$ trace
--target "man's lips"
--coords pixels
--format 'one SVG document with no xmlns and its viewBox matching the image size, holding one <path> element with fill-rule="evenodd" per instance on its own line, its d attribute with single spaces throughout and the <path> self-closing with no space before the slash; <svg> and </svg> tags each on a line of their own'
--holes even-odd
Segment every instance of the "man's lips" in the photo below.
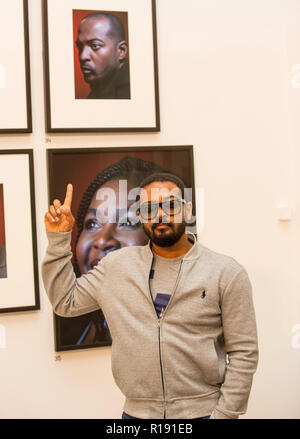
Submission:
<svg viewBox="0 0 300 439">
<path fill-rule="evenodd" d="M 161 224 L 155 225 L 153 229 L 156 230 L 156 229 L 161 230 L 163 230 L 169 227 L 170 227 L 170 225 L 163 223 Z"/>
<path fill-rule="evenodd" d="M 81 70 L 85 73 L 92 73 L 93 71 L 94 70 L 86 66 L 81 66 Z"/>
</svg>

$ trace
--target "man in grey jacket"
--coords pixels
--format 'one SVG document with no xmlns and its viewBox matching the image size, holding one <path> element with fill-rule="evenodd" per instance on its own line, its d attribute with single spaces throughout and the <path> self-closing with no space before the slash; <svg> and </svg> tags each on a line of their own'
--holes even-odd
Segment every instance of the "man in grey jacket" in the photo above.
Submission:
<svg viewBox="0 0 300 439">
<path fill-rule="evenodd" d="M 139 205 L 137 212 L 150 242 L 144 246 L 127 247 L 111 252 L 107 249 L 107 254 L 94 268 L 80 278 L 76 278 L 71 261 L 72 257 L 70 242 L 74 219 L 71 211 L 72 185 L 68 185 L 65 201 L 63 205 L 56 199 L 44 217 L 49 243 L 42 270 L 45 287 L 55 313 L 68 318 L 102 308 L 112 335 L 112 371 L 116 383 L 125 396 L 124 413 L 134 418 L 175 418 L 190 419 L 210 416 L 214 419 L 237 418 L 246 411 L 253 375 L 257 366 L 258 356 L 257 333 L 250 281 L 244 268 L 232 258 L 216 253 L 201 245 L 193 234 L 185 233 L 186 219 L 190 220 L 192 213 L 192 203 L 182 197 L 185 185 L 179 178 L 171 174 L 156 174 L 145 179 L 138 197 Z M 97 252 L 97 242 L 93 249 Z M 91 233 L 98 232 L 91 228 Z"/>
</svg>

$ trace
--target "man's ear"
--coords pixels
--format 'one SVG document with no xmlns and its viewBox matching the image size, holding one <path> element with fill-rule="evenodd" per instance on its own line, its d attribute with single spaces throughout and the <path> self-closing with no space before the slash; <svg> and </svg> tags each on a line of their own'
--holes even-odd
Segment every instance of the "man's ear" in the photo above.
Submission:
<svg viewBox="0 0 300 439">
<path fill-rule="evenodd" d="M 128 53 L 128 45 L 125 40 L 119 42 L 117 47 L 118 55 L 119 60 L 121 61 L 125 59 Z"/>
</svg>

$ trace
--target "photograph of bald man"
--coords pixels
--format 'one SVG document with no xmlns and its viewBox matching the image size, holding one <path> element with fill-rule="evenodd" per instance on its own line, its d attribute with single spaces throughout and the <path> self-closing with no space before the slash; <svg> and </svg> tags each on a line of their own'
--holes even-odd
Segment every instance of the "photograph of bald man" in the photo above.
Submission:
<svg viewBox="0 0 300 439">
<path fill-rule="evenodd" d="M 90 86 L 90 92 L 83 99 L 130 99 L 130 81 L 128 51 L 128 43 L 125 36 L 128 34 L 127 28 L 125 32 L 124 23 L 127 27 L 127 12 L 119 12 L 115 14 L 106 12 L 96 12 L 87 14 L 80 22 L 76 33 L 77 37 L 75 43 L 78 50 L 78 55 L 81 73 L 85 82 Z M 76 13 L 82 13 L 83 12 L 74 10 L 74 27 L 76 24 Z M 82 98 L 76 91 L 75 94 L 76 99 Z M 75 90 L 76 88 L 76 77 L 75 79 Z M 83 16 L 77 14 L 77 20 L 79 16 Z M 75 68 L 75 77 L 76 75 L 76 66 Z"/>
</svg>

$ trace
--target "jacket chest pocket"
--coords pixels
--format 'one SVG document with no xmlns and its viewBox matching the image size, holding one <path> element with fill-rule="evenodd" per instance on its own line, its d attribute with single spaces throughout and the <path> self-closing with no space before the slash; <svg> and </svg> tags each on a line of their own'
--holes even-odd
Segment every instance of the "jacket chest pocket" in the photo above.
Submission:
<svg viewBox="0 0 300 439">
<path fill-rule="evenodd" d="M 185 324 L 193 329 L 204 327 L 212 327 L 216 328 L 221 326 L 221 310 L 219 304 L 219 299 L 217 295 L 213 295 L 210 291 L 203 288 L 195 293 L 195 292 L 188 293 L 179 298 L 174 296 L 174 300 L 171 304 L 172 308 L 172 313 L 176 315 L 180 315 Z"/>
</svg>

